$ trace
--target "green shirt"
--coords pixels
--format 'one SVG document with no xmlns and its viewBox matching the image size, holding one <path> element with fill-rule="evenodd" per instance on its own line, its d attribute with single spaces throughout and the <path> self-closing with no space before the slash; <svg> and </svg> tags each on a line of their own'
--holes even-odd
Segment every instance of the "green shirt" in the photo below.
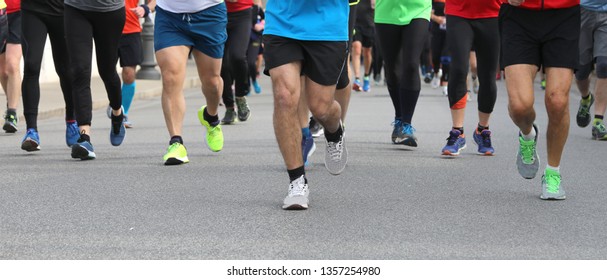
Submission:
<svg viewBox="0 0 607 280">
<path fill-rule="evenodd" d="M 432 8 L 432 0 L 376 0 L 375 15 L 375 23 L 399 25 L 407 25 L 414 19 L 425 19 L 429 21 Z"/>
</svg>

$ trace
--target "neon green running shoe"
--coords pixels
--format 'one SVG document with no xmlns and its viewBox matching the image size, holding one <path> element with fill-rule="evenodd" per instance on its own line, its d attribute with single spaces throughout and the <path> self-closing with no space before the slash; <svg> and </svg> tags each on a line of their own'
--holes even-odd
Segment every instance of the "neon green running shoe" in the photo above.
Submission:
<svg viewBox="0 0 607 280">
<path fill-rule="evenodd" d="M 207 145 L 210 150 L 214 152 L 218 152 L 222 150 L 224 142 L 224 139 L 221 126 L 220 124 L 213 126 L 207 121 L 204 118 L 203 113 L 206 108 L 206 105 L 201 107 L 198 111 L 198 118 L 201 124 L 205 127 L 207 131 L 205 137 Z"/>
<path fill-rule="evenodd" d="M 519 131 L 519 149 L 517 155 L 517 159 L 516 163 L 518 171 L 521 176 L 526 179 L 534 179 L 539 168 L 540 161 L 537 152 L 536 148 L 539 131 L 536 125 L 534 123 L 533 128 L 536 133 L 534 140 L 525 140 Z"/>
<path fill-rule="evenodd" d="M 607 140 L 607 129 L 601 119 L 595 119 L 592 128 L 592 138 L 596 140 Z"/>
<path fill-rule="evenodd" d="M 190 162 L 189 161 L 186 149 L 184 145 L 178 142 L 175 142 L 168 147 L 167 152 L 164 156 L 163 158 L 165 162 L 164 164 L 167 165 L 178 165 L 186 163 Z"/>
<path fill-rule="evenodd" d="M 561 176 L 559 172 L 551 169 L 546 169 L 544 174 L 542 178 L 542 193 L 540 198 L 546 200 L 562 200 L 566 198 L 565 191 L 561 185 Z"/>
</svg>

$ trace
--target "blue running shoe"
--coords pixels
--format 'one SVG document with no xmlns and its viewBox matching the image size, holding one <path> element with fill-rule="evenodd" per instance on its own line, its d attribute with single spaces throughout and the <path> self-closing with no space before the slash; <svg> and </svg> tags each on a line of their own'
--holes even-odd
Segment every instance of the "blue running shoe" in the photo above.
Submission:
<svg viewBox="0 0 607 280">
<path fill-rule="evenodd" d="M 126 133 L 126 129 L 124 123 L 124 114 L 123 117 L 118 129 L 116 130 L 113 126 L 113 124 L 111 124 L 110 131 L 110 141 L 113 146 L 120 146 L 123 141 L 125 137 Z"/>
<path fill-rule="evenodd" d="M 261 88 L 257 80 L 256 80 L 252 82 L 254 89 L 254 90 L 256 94 L 260 94 L 261 92 Z"/>
<path fill-rule="evenodd" d="M 466 142 L 465 137 L 461 132 L 460 130 L 456 129 L 452 129 L 449 133 L 449 137 L 445 140 L 447 140 L 447 144 L 443 147 L 442 151 L 442 155 L 456 156 L 460 154 L 460 151 L 466 148 Z"/>
<path fill-rule="evenodd" d="M 75 122 L 66 122 L 66 144 L 69 148 L 70 147 L 75 144 L 78 140 L 80 136 L 79 132 L 79 128 L 77 122 L 73 121 Z"/>
<path fill-rule="evenodd" d="M 314 152 L 316 148 L 315 141 L 314 143 L 313 137 L 304 137 L 306 136 L 302 137 L 302 148 L 303 156 L 304 166 L 308 166 L 309 164 L 308 160 Z"/>
<path fill-rule="evenodd" d="M 484 129 L 480 133 L 476 129 L 473 135 L 473 138 L 478 147 L 478 153 L 484 155 L 490 156 L 494 154 L 494 148 L 492 147 L 491 138 L 491 131 Z"/>
<path fill-rule="evenodd" d="M 395 144 L 400 144 L 398 143 L 397 143 L 396 139 L 400 138 L 404 138 L 400 135 L 402 135 L 402 128 L 403 124 L 401 120 L 399 119 L 395 119 L 393 123 L 392 121 L 393 131 L 391 137 L 392 142 Z"/>
<path fill-rule="evenodd" d="M 71 158 L 78 158 L 82 160 L 91 160 L 96 158 L 93 147 L 91 143 L 87 141 L 81 141 L 83 142 L 78 142 L 73 145 L 72 146 Z"/>
<path fill-rule="evenodd" d="M 402 124 L 402 128 L 401 132 L 399 136 L 396 140 L 397 143 L 412 147 L 417 147 L 417 139 L 415 135 L 414 134 L 415 130 L 412 126 L 411 124 L 404 122 Z"/>
<path fill-rule="evenodd" d="M 28 152 L 32 152 L 41 150 L 40 149 L 40 143 L 39 136 L 35 128 L 29 128 L 26 133 L 22 141 L 21 148 L 22 149 Z"/>
<path fill-rule="evenodd" d="M 363 79 L 363 83 L 362 90 L 365 92 L 369 92 L 370 90 L 370 78 L 369 76 L 365 76 Z"/>
</svg>

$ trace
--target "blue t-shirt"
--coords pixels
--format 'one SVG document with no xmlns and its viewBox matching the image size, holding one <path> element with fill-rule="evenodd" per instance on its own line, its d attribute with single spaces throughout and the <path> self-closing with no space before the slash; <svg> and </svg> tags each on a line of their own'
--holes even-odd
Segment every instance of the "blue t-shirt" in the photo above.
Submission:
<svg viewBox="0 0 607 280">
<path fill-rule="evenodd" d="M 348 26 L 349 4 L 348 0 L 268 0 L 266 7 L 266 22 L 264 34 L 268 34 L 305 41 L 348 41 Z"/>
<path fill-rule="evenodd" d="M 581 0 L 581 6 L 586 9 L 588 10 L 600 12 L 607 12 L 607 1 L 605 0 Z"/>
</svg>

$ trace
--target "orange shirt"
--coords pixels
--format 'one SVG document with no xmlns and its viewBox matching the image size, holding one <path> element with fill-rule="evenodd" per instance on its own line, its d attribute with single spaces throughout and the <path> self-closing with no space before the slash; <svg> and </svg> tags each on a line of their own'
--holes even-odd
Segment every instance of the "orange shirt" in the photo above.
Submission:
<svg viewBox="0 0 607 280">
<path fill-rule="evenodd" d="M 135 13 L 130 10 L 131 8 L 135 8 L 139 6 L 139 1 L 137 0 L 125 0 L 126 18 L 126 20 L 122 34 L 139 33 L 143 30 L 140 23 L 139 18 Z"/>
</svg>

